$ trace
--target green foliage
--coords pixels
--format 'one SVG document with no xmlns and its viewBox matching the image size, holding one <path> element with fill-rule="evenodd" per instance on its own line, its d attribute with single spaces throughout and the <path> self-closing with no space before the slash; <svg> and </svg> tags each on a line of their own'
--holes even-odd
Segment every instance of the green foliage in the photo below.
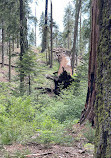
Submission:
<svg viewBox="0 0 111 158">
<path fill-rule="evenodd" d="M 35 87 L 49 87 L 53 84 L 47 80 L 45 76 L 47 70 L 47 74 L 51 74 L 57 70 L 58 66 L 56 62 L 54 64 L 53 69 L 49 69 L 45 62 L 45 54 L 43 53 L 37 54 L 37 58 L 36 60 L 41 62 L 37 62 L 37 67 L 35 73 L 35 68 L 33 64 L 33 58 L 35 61 L 35 56 L 33 56 L 32 52 L 28 52 L 25 56 L 24 61 L 26 68 L 26 76 L 31 72 L 34 76 L 32 91 L 31 96 L 17 96 L 13 93 L 17 93 L 15 88 L 18 85 L 10 83 L 4 83 L 0 85 L 0 97 L 1 95 L 0 104 L 0 144 L 10 144 L 14 142 L 19 142 L 23 143 L 29 141 L 33 141 L 38 143 L 49 144 L 62 144 L 69 145 L 74 142 L 73 138 L 68 133 L 66 129 L 71 129 L 72 124 L 75 124 L 74 120 L 79 120 L 81 113 L 81 111 L 84 106 L 85 101 L 86 97 L 87 87 L 87 81 L 86 77 L 87 63 L 87 58 L 83 63 L 78 69 L 76 74 L 73 76 L 75 81 L 70 87 L 65 90 L 62 90 L 60 95 L 51 97 L 47 94 L 41 94 L 41 90 L 36 90 Z M 34 134 L 37 136 L 33 139 Z"/>
<path fill-rule="evenodd" d="M 86 130 L 84 132 L 85 139 L 86 137 L 89 143 L 94 143 L 95 137 L 95 128 L 94 130 L 89 122 L 87 122 L 86 125 Z"/>
</svg>

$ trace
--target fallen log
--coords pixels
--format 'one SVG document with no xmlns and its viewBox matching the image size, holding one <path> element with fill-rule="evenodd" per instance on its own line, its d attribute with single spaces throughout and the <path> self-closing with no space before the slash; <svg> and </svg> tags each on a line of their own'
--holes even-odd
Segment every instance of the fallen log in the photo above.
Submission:
<svg viewBox="0 0 111 158">
<path fill-rule="evenodd" d="M 13 68 L 17 68 L 17 66 L 13 65 L 10 66 Z M 4 64 L 4 66 L 9 66 L 9 64 Z M 0 64 L 2 64 L 1 61 Z"/>
</svg>

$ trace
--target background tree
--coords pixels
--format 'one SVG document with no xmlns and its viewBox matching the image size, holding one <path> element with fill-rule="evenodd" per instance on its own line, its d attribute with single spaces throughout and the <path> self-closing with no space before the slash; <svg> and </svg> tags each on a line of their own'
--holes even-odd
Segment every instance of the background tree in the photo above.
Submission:
<svg viewBox="0 0 111 158">
<path fill-rule="evenodd" d="M 37 45 L 36 41 L 37 43 L 37 38 L 36 40 L 37 36 L 36 33 L 37 35 L 37 21 L 35 20 L 35 47 Z M 35 2 L 35 17 L 36 19 L 36 8 L 37 2 Z"/>
<path fill-rule="evenodd" d="M 53 30 L 53 24 L 52 11 L 52 0 L 51 3 L 51 25 L 50 23 L 51 35 L 50 39 L 51 41 L 51 57 L 50 64 L 50 68 L 52 68 L 53 56 L 53 39 L 52 32 L 53 34 L 52 30 L 53 32 L 52 28 Z"/>
<path fill-rule="evenodd" d="M 73 47 L 72 50 L 72 64 L 71 62 L 72 66 L 72 73 L 73 75 L 75 61 L 76 49 L 77 33 L 78 31 L 78 24 L 79 16 L 81 5 L 81 0 L 76 0 L 76 7 L 75 20 L 74 33 Z M 77 57 L 77 56 L 76 55 L 76 57 Z"/>
<path fill-rule="evenodd" d="M 42 50 L 41 52 L 45 52 L 44 51 L 47 47 L 47 28 L 48 14 L 48 0 L 46 0 L 45 11 L 45 23 L 43 35 L 43 39 Z"/>
<path fill-rule="evenodd" d="M 0 66 L 4 67 L 4 23 L 2 19 L 2 65 Z"/>
</svg>

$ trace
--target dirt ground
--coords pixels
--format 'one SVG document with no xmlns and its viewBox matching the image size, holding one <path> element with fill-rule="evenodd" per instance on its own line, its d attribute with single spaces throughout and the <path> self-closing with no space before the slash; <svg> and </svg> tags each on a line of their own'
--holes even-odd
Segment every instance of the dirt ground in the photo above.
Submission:
<svg viewBox="0 0 111 158">
<path fill-rule="evenodd" d="M 83 136 L 81 131 L 83 131 L 84 127 L 85 126 L 79 126 L 81 125 L 78 124 L 74 125 L 73 129 L 71 132 L 72 135 L 76 141 L 74 141 L 74 144 L 70 146 L 63 146 L 55 144 L 56 145 L 44 145 L 35 143 L 31 143 L 31 142 L 24 145 L 20 144 L 4 145 L 1 147 L 0 152 L 0 158 L 93 158 L 93 145 L 85 147 L 83 146 L 86 144 L 88 144 L 87 140 Z"/>
</svg>

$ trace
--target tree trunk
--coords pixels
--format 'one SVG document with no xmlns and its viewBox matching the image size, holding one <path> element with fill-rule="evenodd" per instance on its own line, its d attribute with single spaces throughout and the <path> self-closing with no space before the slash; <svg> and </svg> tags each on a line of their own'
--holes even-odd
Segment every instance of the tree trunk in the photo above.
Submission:
<svg viewBox="0 0 111 158">
<path fill-rule="evenodd" d="M 20 90 L 21 96 L 24 92 L 24 76 L 23 63 L 22 65 L 23 59 L 23 55 L 25 51 L 25 41 L 24 28 L 25 28 L 24 23 L 25 17 L 24 8 L 24 4 L 23 0 L 20 0 Z"/>
<path fill-rule="evenodd" d="M 70 33 L 70 29 L 69 26 L 70 28 L 69 19 L 69 13 L 68 16 L 68 50 L 70 46 L 70 36 L 69 38 Z"/>
<path fill-rule="evenodd" d="M 99 1 L 99 15 L 98 19 L 99 27 L 99 38 L 98 42 L 97 59 L 97 91 L 95 108 L 96 120 L 96 129 L 95 154 L 95 158 L 111 158 L 111 0 L 100 0 L 102 1 L 97 0 Z"/>
<path fill-rule="evenodd" d="M 80 122 L 81 123 L 82 123 L 87 119 L 93 122 L 95 120 L 96 130 L 95 141 L 95 149 L 94 158 L 111 158 L 111 76 L 111 45 L 111 2 L 110 0 L 104 1 L 106 0 L 93 0 L 92 3 L 92 16 L 91 37 L 91 48 L 89 60 L 89 65 L 88 86 L 88 90 L 85 107 L 84 112 L 83 110 Z"/>
<path fill-rule="evenodd" d="M 4 22 L 2 20 L 2 63 L 1 67 L 4 67 Z"/>
<path fill-rule="evenodd" d="M 36 40 L 37 36 L 36 33 L 37 35 L 37 30 L 36 32 L 37 28 L 37 22 L 35 20 L 35 46 L 37 46 Z M 36 16 L 36 5 L 35 7 L 35 18 Z"/>
<path fill-rule="evenodd" d="M 17 33 L 17 48 L 19 48 L 19 35 Z"/>
<path fill-rule="evenodd" d="M 82 29 L 81 24 L 82 24 L 81 19 L 82 15 L 81 14 L 82 14 L 80 10 L 80 31 L 79 36 L 80 36 L 79 43 L 79 47 L 80 55 L 83 55 L 82 48 L 82 32 L 81 27 Z"/>
<path fill-rule="evenodd" d="M 14 35 L 13 37 L 12 44 L 13 50 L 14 52 L 14 41 L 15 43 L 14 39 Z"/>
<path fill-rule="evenodd" d="M 74 38 L 72 52 L 72 73 L 73 75 L 75 61 L 76 49 L 77 33 L 78 31 L 78 24 L 79 14 L 81 6 L 81 0 L 76 0 L 76 9 L 75 20 L 74 33 Z"/>
<path fill-rule="evenodd" d="M 47 24 L 48 14 L 47 16 L 48 8 L 48 0 L 46 0 L 45 13 L 45 26 L 43 36 L 42 49 L 41 53 L 42 52 L 44 52 L 47 47 Z"/>
<path fill-rule="evenodd" d="M 9 39 L 9 82 L 11 82 L 11 47 L 10 36 Z"/>
<path fill-rule="evenodd" d="M 31 76 L 30 75 L 28 76 L 29 80 L 29 96 L 31 93 Z"/>
<path fill-rule="evenodd" d="M 53 56 L 53 43 L 52 30 L 53 23 L 52 16 L 52 1 L 51 3 L 51 57 L 50 64 L 50 68 L 52 68 L 52 64 Z"/>
<path fill-rule="evenodd" d="M 96 56 L 98 55 L 96 55 L 97 49 L 97 45 L 99 33 L 97 22 L 98 15 L 97 12 L 98 14 L 97 1 L 99 0 L 93 0 L 92 5 L 92 9 L 91 13 L 92 17 L 91 22 L 92 22 L 91 27 L 91 38 L 90 51 L 89 62 L 88 79 L 88 88 L 87 95 L 86 99 L 85 108 L 82 112 L 81 118 L 80 121 L 81 125 L 85 120 L 89 119 L 88 120 L 93 123 L 91 124 L 94 125 L 94 115 L 95 117 L 94 111 L 94 107 L 96 96 L 95 84 L 96 80 L 96 76 L 97 62 Z"/>
</svg>

